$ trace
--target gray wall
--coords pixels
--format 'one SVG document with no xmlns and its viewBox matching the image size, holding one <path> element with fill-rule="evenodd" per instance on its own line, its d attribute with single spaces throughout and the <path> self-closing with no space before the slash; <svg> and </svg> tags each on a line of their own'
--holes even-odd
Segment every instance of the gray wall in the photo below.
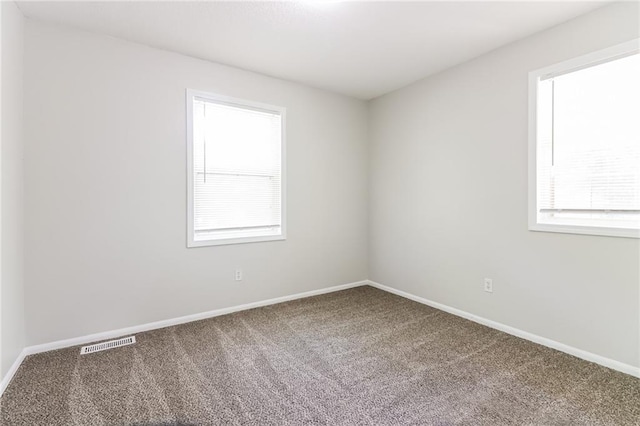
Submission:
<svg viewBox="0 0 640 426">
<path fill-rule="evenodd" d="M 1 193 L 0 260 L 0 379 L 3 378 L 24 347 L 25 340 L 23 286 L 23 136 L 22 106 L 23 100 L 22 84 L 23 80 L 23 17 L 14 2 L 0 2 L 1 14 L 1 80 L 0 84 L 1 104 L 0 171 Z"/>
<path fill-rule="evenodd" d="M 370 203 L 370 278 L 383 284 L 606 357 L 639 367 L 639 324 L 640 240 L 634 239 L 532 232 L 527 230 L 527 80 L 529 71 L 638 37 L 638 3 L 614 4 L 490 53 L 371 102 Z M 483 277 L 494 278 L 494 294 L 483 293 Z"/>
<path fill-rule="evenodd" d="M 295 84 L 108 37 L 27 21 L 25 38 L 26 240 L 26 293 L 28 345 L 43 343 L 357 281 L 367 279 L 367 105 L 360 101 Z M 287 107 L 287 197 L 288 239 L 284 241 L 186 249 L 186 189 L 185 88 L 190 88 Z M 234 282 L 234 268 L 243 268 L 244 281 Z"/>
<path fill-rule="evenodd" d="M 26 246 L 26 293 L 28 346 L 370 278 L 381 283 L 631 365 L 639 366 L 640 241 L 631 239 L 528 232 L 527 227 L 527 75 L 530 70 L 638 37 L 638 4 L 615 4 L 498 50 L 371 102 L 368 111 L 365 103 L 318 90 L 110 38 L 28 21 L 25 40 Z M 188 87 L 288 107 L 288 241 L 186 249 L 186 196 L 184 90 Z M 482 277 L 494 278 L 494 294 L 482 292 Z M 244 268 L 244 282 L 233 282 L 233 269 Z"/>
</svg>

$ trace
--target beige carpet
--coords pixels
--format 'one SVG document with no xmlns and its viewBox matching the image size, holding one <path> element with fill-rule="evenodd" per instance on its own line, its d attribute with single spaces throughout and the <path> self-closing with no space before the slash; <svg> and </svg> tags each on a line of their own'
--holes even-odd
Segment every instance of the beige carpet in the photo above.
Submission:
<svg viewBox="0 0 640 426">
<path fill-rule="evenodd" d="M 140 334 L 136 345 L 80 357 L 78 347 L 28 357 L 0 401 L 2 425 L 208 425 L 212 424 L 295 425 L 315 424 L 338 425 L 640 425 L 640 380 L 491 329 L 367 286 Z"/>
</svg>

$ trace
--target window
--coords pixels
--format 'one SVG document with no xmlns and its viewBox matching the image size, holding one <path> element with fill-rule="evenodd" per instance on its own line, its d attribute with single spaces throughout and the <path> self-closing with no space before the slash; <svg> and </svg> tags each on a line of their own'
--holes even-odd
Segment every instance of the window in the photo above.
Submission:
<svg viewBox="0 0 640 426">
<path fill-rule="evenodd" d="M 188 190 L 188 246 L 192 247 L 285 239 L 284 178 L 284 135 L 285 109 L 221 96 L 187 90 Z"/>
<path fill-rule="evenodd" d="M 638 39 L 630 42 L 567 61 L 530 73 L 530 139 L 529 230 L 629 237 L 640 237 L 640 56 L 638 52 Z"/>
</svg>

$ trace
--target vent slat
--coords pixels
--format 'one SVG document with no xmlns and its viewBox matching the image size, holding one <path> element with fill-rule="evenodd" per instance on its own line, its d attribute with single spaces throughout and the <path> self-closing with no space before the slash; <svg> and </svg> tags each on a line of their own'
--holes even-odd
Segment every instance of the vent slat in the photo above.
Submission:
<svg viewBox="0 0 640 426">
<path fill-rule="evenodd" d="M 112 349 L 118 347 L 134 344 L 136 341 L 135 336 L 130 336 L 123 338 L 119 339 L 95 344 L 87 346 L 81 348 L 81 355 Z"/>
</svg>

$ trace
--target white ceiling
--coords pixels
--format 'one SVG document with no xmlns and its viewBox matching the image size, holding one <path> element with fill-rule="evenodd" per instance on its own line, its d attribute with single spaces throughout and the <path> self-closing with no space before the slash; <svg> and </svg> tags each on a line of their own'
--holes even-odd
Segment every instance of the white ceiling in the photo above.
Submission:
<svg viewBox="0 0 640 426">
<path fill-rule="evenodd" d="M 18 6 L 28 18 L 67 25 L 197 57 L 325 89 L 363 99 L 371 99 L 516 40 L 602 6 L 606 2 L 484 2 L 346 2 L 319 0 L 315 1 L 287 2 L 22 2 Z"/>
</svg>

